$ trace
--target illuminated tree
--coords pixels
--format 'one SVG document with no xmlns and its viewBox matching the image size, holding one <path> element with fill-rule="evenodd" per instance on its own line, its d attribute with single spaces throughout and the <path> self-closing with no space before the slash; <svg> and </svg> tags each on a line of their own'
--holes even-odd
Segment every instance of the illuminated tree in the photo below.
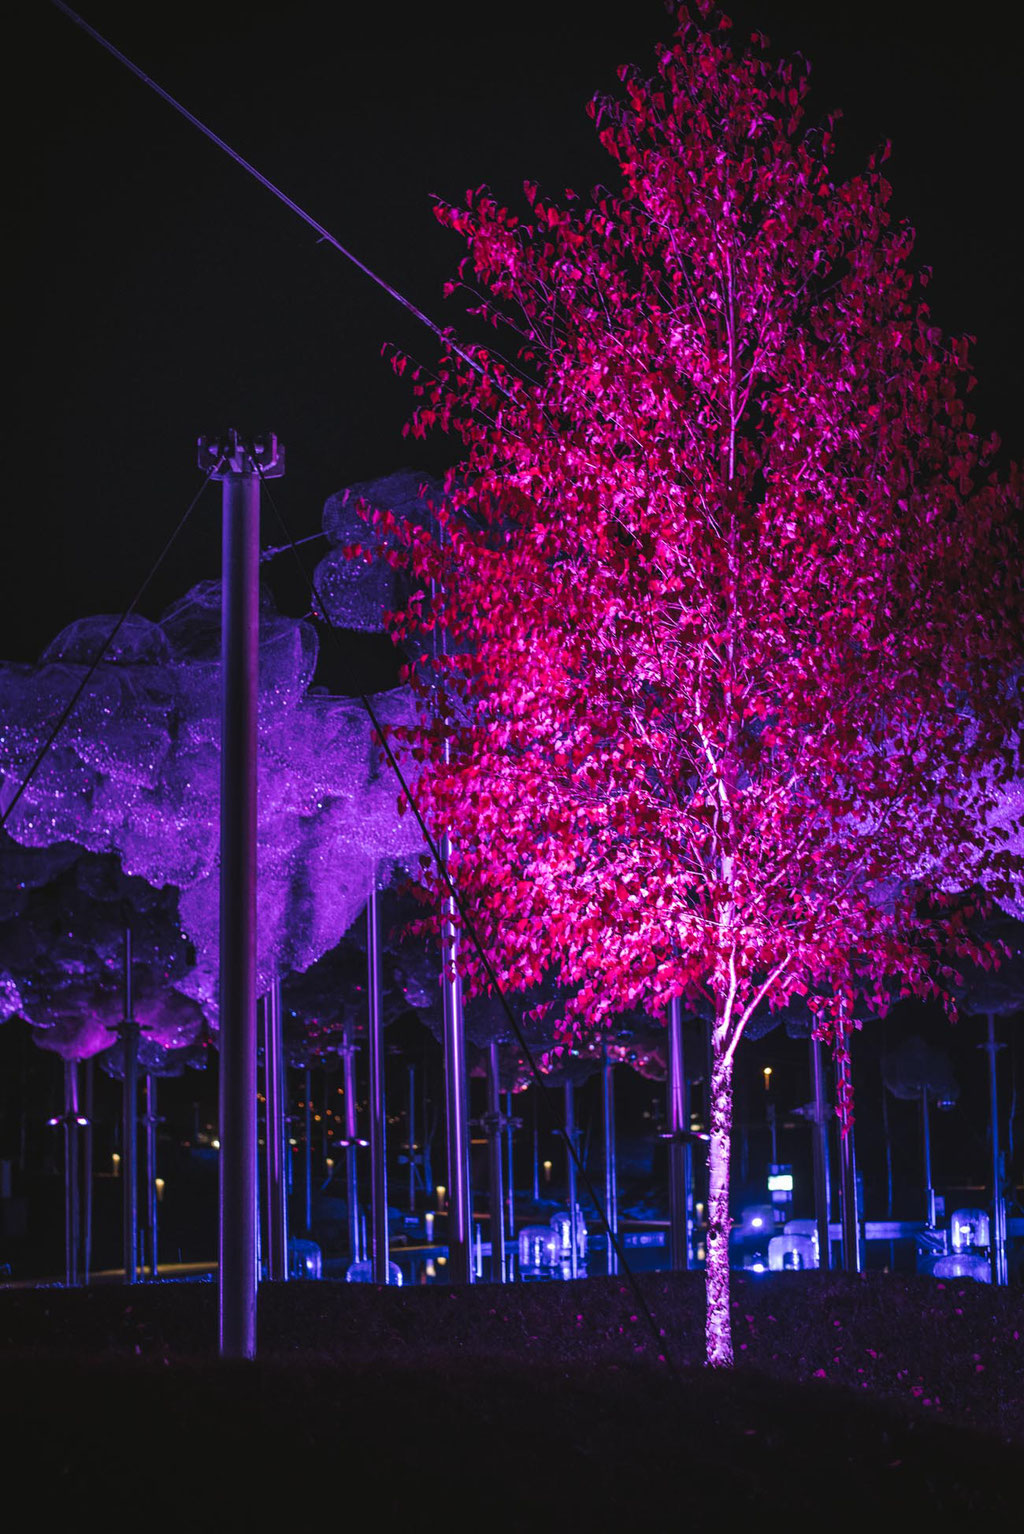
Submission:
<svg viewBox="0 0 1024 1534">
<path fill-rule="evenodd" d="M 1021 579 L 1012 521 L 1021 481 L 997 477 L 962 396 L 971 386 L 966 339 L 947 340 L 933 324 L 910 266 L 912 230 L 891 220 L 879 162 L 844 182 L 832 173 L 832 126 L 804 128 L 805 67 L 770 61 L 763 37 L 734 50 L 727 21 L 706 7 L 682 12 L 652 80 L 621 70 L 623 95 L 590 108 L 621 184 L 554 205 L 529 184 L 521 219 L 480 188 L 437 216 L 467 243 L 460 284 L 499 339 L 452 350 L 432 376 L 417 372 L 414 435 L 439 426 L 462 439 L 437 537 L 377 510 L 371 519 L 422 584 L 393 627 L 424 652 L 410 667 L 425 704 L 418 792 L 434 826 L 452 832 L 454 877 L 502 987 L 515 991 L 549 980 L 566 987 L 565 1038 L 592 1032 L 610 1013 L 702 994 L 714 1006 L 708 1257 L 708 1362 L 729 1364 L 729 1145 L 734 1052 L 754 1010 L 806 995 L 821 1033 L 843 1050 L 857 994 L 883 1012 L 895 995 L 932 994 L 943 965 L 972 946 L 953 909 L 918 902 L 923 887 L 1008 889 L 1019 860 L 979 829 L 1013 767 L 1007 746 L 1018 712 L 1010 677 L 1021 627 Z M 468 980 L 487 986 L 479 959 L 463 944 Z"/>
</svg>

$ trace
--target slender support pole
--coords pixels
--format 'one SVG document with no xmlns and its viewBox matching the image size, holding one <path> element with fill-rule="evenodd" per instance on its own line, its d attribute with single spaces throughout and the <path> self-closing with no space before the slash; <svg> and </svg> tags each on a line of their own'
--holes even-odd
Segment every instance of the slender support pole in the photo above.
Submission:
<svg viewBox="0 0 1024 1534">
<path fill-rule="evenodd" d="M 926 1223 L 929 1229 L 934 1229 L 936 1224 L 936 1207 L 935 1194 L 932 1177 L 932 1168 L 929 1103 L 927 1086 L 923 1085 L 921 1091 L 923 1171 L 925 1190 L 925 1213 Z"/>
<path fill-rule="evenodd" d="M 137 1281 L 138 1243 L 138 1051 L 139 1026 L 133 1015 L 132 937 L 130 929 L 126 927 L 124 949 L 124 1016 L 118 1030 L 123 1047 L 122 1142 L 122 1249 L 124 1282 L 130 1286 Z"/>
<path fill-rule="evenodd" d="M 990 1012 L 987 1016 L 987 1043 L 982 1047 L 987 1050 L 989 1070 L 990 1140 L 992 1191 L 992 1211 L 990 1241 L 991 1280 L 994 1285 L 1007 1285 L 1008 1271 L 1006 1244 L 1006 1206 L 1004 1190 L 1004 1172 L 1000 1145 L 998 1107 L 997 1051 L 1004 1046 L 995 1041 L 995 1015 Z"/>
<path fill-rule="evenodd" d="M 507 1173 L 506 1178 L 506 1232 L 510 1255 L 506 1259 L 506 1267 L 509 1279 L 513 1277 L 511 1253 L 515 1252 L 516 1244 L 515 1214 L 514 1153 L 514 1132 L 517 1122 L 513 1117 L 513 1093 L 509 1089 L 505 1094 L 505 1140 Z"/>
<path fill-rule="evenodd" d="M 534 1203 L 539 1202 L 540 1194 L 540 1187 L 539 1174 L 540 1170 L 539 1149 L 539 1088 L 535 1086 L 532 1095 L 532 1195 Z"/>
<path fill-rule="evenodd" d="M 459 938 L 455 901 L 447 894 L 442 903 L 442 928 L 444 1060 L 448 1163 L 448 1225 L 449 1273 L 452 1283 L 473 1283 L 472 1223 L 466 1045 L 461 977 L 457 968 Z M 441 841 L 441 858 L 447 867 L 452 846 L 446 834 Z"/>
<path fill-rule="evenodd" d="M 602 1078 L 603 1132 L 605 1158 L 605 1201 L 607 1221 L 612 1235 L 618 1236 L 617 1170 L 614 1083 L 614 1064 L 605 1054 Z M 610 1238 L 607 1244 L 606 1271 L 610 1276 L 618 1273 L 618 1257 L 614 1242 Z"/>
<path fill-rule="evenodd" d="M 359 1198 L 357 1150 L 358 1142 L 356 1080 L 356 1044 L 352 1024 L 346 1024 L 342 1051 L 344 1079 L 345 1121 L 346 1143 L 345 1147 L 348 1230 L 350 1262 L 358 1262 L 366 1259 Z"/>
<path fill-rule="evenodd" d="M 88 1284 L 91 1271 L 93 1207 L 93 1159 L 94 1061 L 91 1057 L 84 1063 L 83 1112 L 86 1121 L 83 1140 L 83 1211 L 82 1270 L 83 1283 Z"/>
<path fill-rule="evenodd" d="M 247 445 L 231 430 L 223 440 L 199 439 L 199 466 L 222 481 L 222 709 L 220 807 L 219 1027 L 220 1035 L 219 1108 L 220 1166 L 219 1285 L 219 1344 L 222 1357 L 251 1358 L 256 1352 L 257 1238 L 257 1027 L 256 1023 L 257 733 L 259 642 L 259 473 L 277 478 L 285 468 L 275 437 Z"/>
<path fill-rule="evenodd" d="M 304 1115 L 304 1231 L 308 1237 L 312 1230 L 312 1150 L 311 1143 L 312 1127 L 311 1072 L 308 1066 L 304 1069 L 304 1096 L 305 1100 Z"/>
<path fill-rule="evenodd" d="M 565 1101 L 565 1133 L 567 1145 L 567 1185 L 568 1207 L 570 1219 L 570 1276 L 574 1279 L 579 1276 L 577 1241 L 577 1178 L 576 1161 L 572 1152 L 577 1147 L 577 1135 L 575 1115 L 575 1094 L 573 1082 L 567 1082 L 564 1089 Z"/>
<path fill-rule="evenodd" d="M 146 1212 L 145 1237 L 147 1263 L 151 1279 L 155 1280 L 158 1276 L 158 1206 L 157 1181 L 157 1133 L 159 1121 L 157 1110 L 157 1078 L 148 1072 L 145 1077 L 145 1113 L 144 1117 L 146 1177 Z"/>
<path fill-rule="evenodd" d="M 500 1066 L 498 1044 L 493 1038 L 488 1045 L 487 1078 L 487 1110 L 485 1118 L 489 1157 L 489 1216 L 491 1251 L 490 1275 L 492 1282 L 505 1283 L 504 1192 L 502 1145 L 503 1120 L 500 1103 Z"/>
<path fill-rule="evenodd" d="M 64 1063 L 64 1109 L 63 1116 L 65 1220 L 65 1285 L 77 1286 L 80 1280 L 80 1241 L 79 1142 L 78 1061 L 67 1059 Z"/>
<path fill-rule="evenodd" d="M 382 961 L 379 898 L 374 870 L 366 909 L 367 931 L 369 1009 L 370 1127 L 371 1176 L 371 1237 L 373 1278 L 376 1283 L 387 1285 L 389 1274 L 389 1240 L 387 1210 L 386 1120 Z"/>
<path fill-rule="evenodd" d="M 284 1096 L 283 1013 L 280 979 L 275 979 L 262 1001 L 264 1071 L 265 1123 L 264 1155 L 265 1177 L 264 1259 L 268 1279 L 279 1282 L 287 1280 L 287 1214 L 286 1133 Z"/>
<path fill-rule="evenodd" d="M 831 1213 L 829 1140 L 829 1113 L 821 1042 L 811 1036 L 809 1041 L 810 1059 L 814 1100 L 813 1138 L 812 1143 L 814 1203 L 820 1268 L 827 1271 L 831 1268 L 831 1244 L 829 1232 Z"/>
<path fill-rule="evenodd" d="M 860 1272 L 862 1268 L 862 1257 L 859 1216 L 857 1206 L 856 1165 L 853 1125 L 849 1125 L 846 1134 L 840 1132 L 839 1143 L 840 1167 L 840 1198 L 842 1233 L 843 1267 L 846 1272 Z M 850 1081 L 850 1062 L 847 1055 L 841 1054 L 836 1058 L 837 1096 L 841 1102 L 845 1095 L 843 1089 Z"/>
<path fill-rule="evenodd" d="M 415 1215 L 416 1205 L 416 1077 L 415 1065 L 409 1064 L 408 1070 L 407 1148 L 408 1152 L 408 1208 L 411 1215 Z"/>
<path fill-rule="evenodd" d="M 683 1137 L 688 1129 L 682 1026 L 682 1008 L 679 998 L 673 998 L 669 1003 L 668 1034 L 668 1128 L 672 1137 L 669 1141 L 669 1231 L 670 1267 L 672 1271 L 686 1271 L 689 1266 L 688 1216 L 689 1170 L 688 1164 L 690 1147 Z"/>
</svg>

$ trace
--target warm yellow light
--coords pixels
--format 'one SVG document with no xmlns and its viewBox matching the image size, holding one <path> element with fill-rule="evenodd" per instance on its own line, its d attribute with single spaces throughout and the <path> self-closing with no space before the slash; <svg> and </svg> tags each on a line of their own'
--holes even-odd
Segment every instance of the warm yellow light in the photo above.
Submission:
<svg viewBox="0 0 1024 1534">
<path fill-rule="evenodd" d="M 770 1080 L 772 1073 L 772 1066 L 765 1066 L 763 1069 L 764 1083 L 766 1091 L 770 1089 Z"/>
<path fill-rule="evenodd" d="M 160 1177 L 154 1178 L 154 1188 L 156 1193 L 157 1201 L 162 1201 L 165 1189 L 165 1180 Z"/>
<path fill-rule="evenodd" d="M 438 1210 L 443 1212 L 445 1207 L 445 1202 L 447 1190 L 444 1185 L 436 1185 L 436 1193 Z"/>
<path fill-rule="evenodd" d="M 542 1164 L 546 1183 L 551 1181 L 553 1163 L 549 1160 L 545 1160 Z"/>
</svg>

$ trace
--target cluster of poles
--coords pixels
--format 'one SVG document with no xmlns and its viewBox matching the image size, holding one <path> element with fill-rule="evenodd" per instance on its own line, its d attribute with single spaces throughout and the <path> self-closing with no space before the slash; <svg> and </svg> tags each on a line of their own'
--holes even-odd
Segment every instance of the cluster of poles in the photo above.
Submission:
<svg viewBox="0 0 1024 1534">
<path fill-rule="evenodd" d="M 222 483 L 222 714 L 220 868 L 219 1295 L 220 1351 L 226 1357 L 252 1357 L 256 1350 L 256 1297 L 260 1263 L 271 1280 L 288 1277 L 287 1147 L 281 986 L 275 982 L 256 1007 L 256 829 L 260 480 L 283 474 L 283 452 L 273 434 L 248 444 L 232 430 L 224 438 L 199 440 L 199 466 Z M 388 1204 L 380 911 L 374 868 L 367 905 L 370 1200 L 370 1250 L 364 1253 L 359 1214 L 356 1149 L 363 1144 L 356 1127 L 355 1046 L 351 1032 L 344 1042 L 345 1149 L 350 1254 L 369 1261 L 374 1282 L 389 1282 Z M 451 1283 L 474 1281 L 467 1048 L 458 960 L 459 928 L 453 895 L 447 895 L 442 910 L 444 1091 L 447 1147 L 447 1270 Z M 693 1265 L 693 1150 L 704 1137 L 691 1132 L 683 1048 L 682 1009 L 676 1000 L 668 1017 L 668 1129 L 671 1268 L 684 1269 Z M 125 1282 L 135 1282 L 138 1271 L 138 1025 L 132 1013 L 130 933 L 126 939 L 124 1019 L 118 1030 L 124 1056 L 123 1175 Z M 497 1045 L 490 1046 L 487 1065 L 491 1272 L 498 1280 L 507 1277 L 506 1234 L 514 1238 L 511 1165 L 506 1183 L 502 1141 L 511 1162 L 511 1113 L 502 1113 Z M 822 1044 L 811 1040 L 814 1192 L 820 1262 L 830 1259 L 829 1109 Z M 66 1221 L 68 1283 L 80 1277 L 78 1131 L 90 1114 L 79 1111 L 77 1065 L 69 1061 L 65 1073 Z M 843 1267 L 857 1271 L 864 1263 L 853 1130 L 839 1137 L 838 1180 Z M 616 1272 L 618 1225 L 613 1062 L 604 1059 L 602 1084 L 605 1154 L 604 1216 L 608 1231 L 608 1272 Z M 151 1273 L 157 1272 L 156 1171 L 156 1081 L 146 1076 L 146 1229 Z M 563 1088 L 569 1217 L 578 1209 L 578 1161 L 574 1087 Z M 260 1016 L 262 1024 L 266 1110 L 264 1198 L 259 1197 L 257 1078 Z M 995 1282 L 1005 1282 L 1005 1209 L 996 1191 L 993 1242 Z M 991 1018 L 989 1033 L 994 1188 L 1001 1186 L 995 1109 L 996 1049 Z M 310 1228 L 310 1088 L 306 1076 L 306 1227 Z M 837 1098 L 849 1084 L 849 1057 L 837 1060 Z M 578 1243 L 568 1241 L 575 1276 Z M 441 858 L 451 855 L 447 839 L 442 837 Z"/>
</svg>

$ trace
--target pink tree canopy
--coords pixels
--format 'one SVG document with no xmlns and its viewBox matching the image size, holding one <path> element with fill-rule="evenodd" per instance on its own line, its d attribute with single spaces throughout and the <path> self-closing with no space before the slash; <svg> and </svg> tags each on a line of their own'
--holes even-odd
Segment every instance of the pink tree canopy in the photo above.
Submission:
<svg viewBox="0 0 1024 1534">
<path fill-rule="evenodd" d="M 623 1008 L 663 1013 L 670 997 L 703 994 L 714 1008 L 707 1337 L 709 1362 L 729 1364 L 729 1143 L 733 1054 L 756 1009 L 806 995 L 821 1034 L 843 1043 L 858 994 L 883 1013 L 895 995 L 933 995 L 944 965 L 978 949 L 955 912 L 917 901 L 924 887 L 1012 893 L 1021 860 L 987 827 L 1015 768 L 1022 573 L 1013 520 L 1021 478 L 995 472 L 996 439 L 982 440 L 964 396 L 972 385 L 967 338 L 946 338 L 932 320 L 911 262 L 913 231 L 892 218 L 880 158 L 846 181 L 833 172 L 833 124 L 804 125 L 805 66 L 771 59 L 762 36 L 734 47 L 727 20 L 703 3 L 683 9 L 651 79 L 624 68 L 621 96 L 591 106 L 617 185 L 555 202 L 527 184 L 525 209 L 511 213 L 484 187 L 437 215 L 467 246 L 456 284 L 498 336 L 413 377 L 418 400 L 411 431 L 449 430 L 463 445 L 438 535 L 375 509 L 367 515 L 421 581 L 393 628 L 424 646 L 411 676 L 424 704 L 418 795 L 435 829 L 452 834 L 452 874 L 500 983 L 513 992 L 552 980 L 566 989 L 565 1037 L 585 1036 Z M 466 976 L 486 990 L 485 968 L 464 942 Z"/>
</svg>

